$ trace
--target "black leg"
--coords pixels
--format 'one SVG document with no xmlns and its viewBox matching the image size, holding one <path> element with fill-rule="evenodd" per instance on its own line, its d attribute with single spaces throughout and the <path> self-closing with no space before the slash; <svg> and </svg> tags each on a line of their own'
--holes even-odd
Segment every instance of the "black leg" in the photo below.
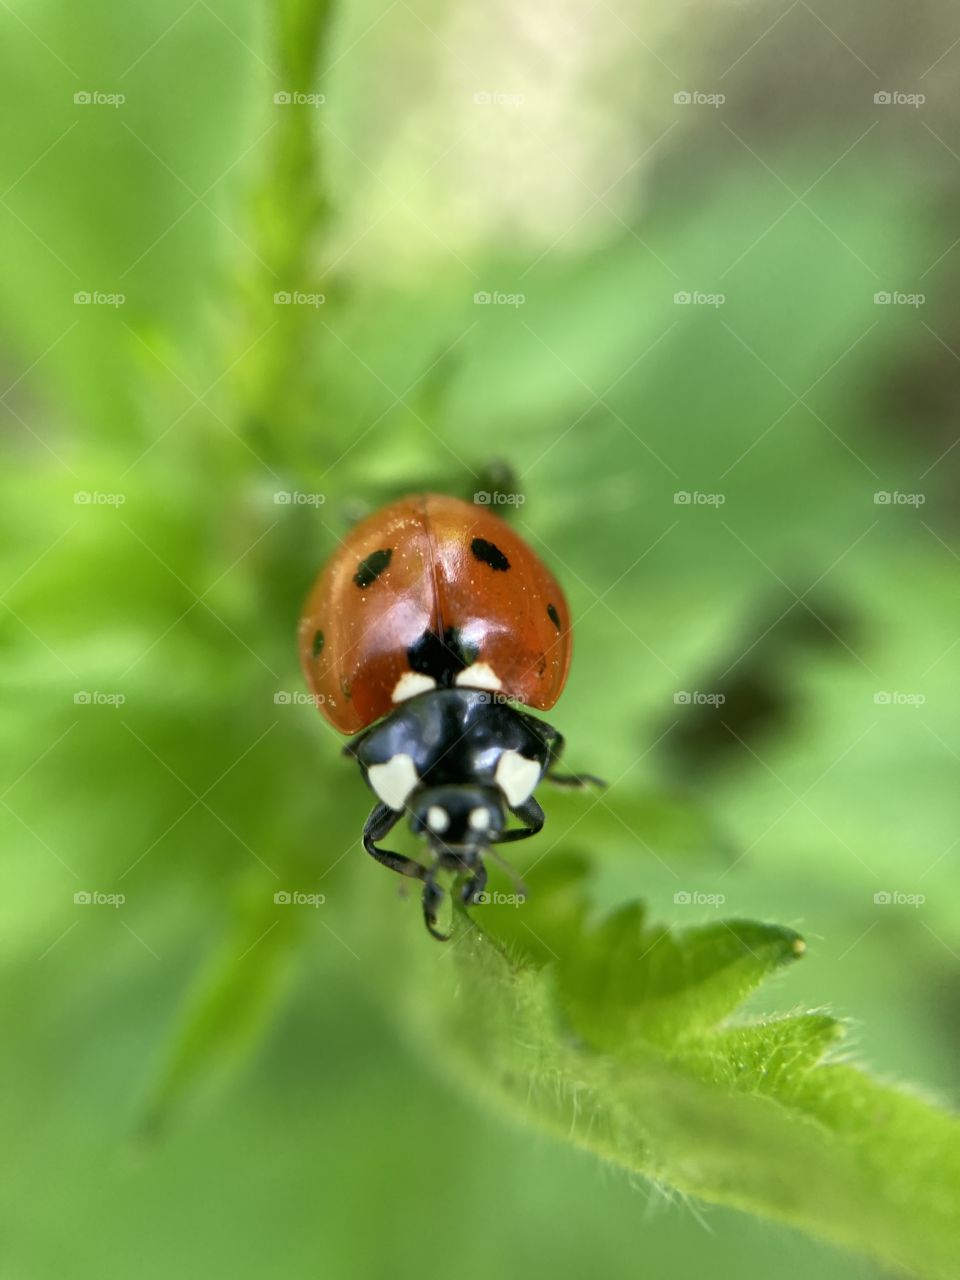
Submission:
<svg viewBox="0 0 960 1280">
<path fill-rule="evenodd" d="M 379 848 L 375 842 L 390 831 L 402 815 L 402 811 L 395 811 L 382 802 L 376 805 L 368 817 L 363 829 L 362 838 L 364 846 L 368 853 L 378 861 L 398 873 L 411 878 L 424 879 L 427 875 L 427 868 L 415 860 L 401 854 Z"/>
<path fill-rule="evenodd" d="M 506 843 L 528 838 L 541 830 L 545 821 L 545 813 L 535 798 L 531 796 L 527 801 L 515 807 L 511 807 L 511 811 L 525 824 L 523 828 L 505 831 L 496 839 L 496 843 Z"/>
<path fill-rule="evenodd" d="M 544 776 L 545 780 L 560 788 L 575 789 L 581 789 L 592 786 L 603 788 L 607 786 L 606 782 L 595 775 L 585 774 L 554 774 L 548 770 Z"/>
<path fill-rule="evenodd" d="M 422 898 L 424 921 L 427 929 L 434 938 L 440 941 L 448 941 L 451 935 L 440 932 L 437 927 L 437 911 L 443 896 L 442 891 L 432 878 L 432 872 L 426 877 Z"/>
<path fill-rule="evenodd" d="M 475 903 L 479 895 L 483 893 L 487 883 L 487 872 L 485 866 L 480 862 L 471 877 L 465 881 L 459 893 L 461 900 L 465 906 L 470 906 Z"/>
<path fill-rule="evenodd" d="M 437 910 L 443 896 L 442 891 L 433 879 L 436 868 L 429 869 L 419 862 L 404 855 L 377 847 L 376 841 L 385 836 L 402 816 L 402 811 L 395 811 L 382 802 L 377 804 L 368 817 L 363 830 L 363 843 L 365 848 L 376 860 L 403 876 L 424 880 L 422 902 L 425 925 L 432 936 L 441 941 L 448 941 L 450 935 L 441 933 L 437 928 Z"/>
<path fill-rule="evenodd" d="M 545 726 L 551 733 L 543 736 L 549 752 L 549 763 L 544 776 L 546 780 L 561 788 L 578 789 L 593 786 L 605 788 L 607 783 L 595 775 L 587 774 L 558 774 L 553 772 L 559 763 L 565 746 L 564 736 L 550 726 Z"/>
</svg>

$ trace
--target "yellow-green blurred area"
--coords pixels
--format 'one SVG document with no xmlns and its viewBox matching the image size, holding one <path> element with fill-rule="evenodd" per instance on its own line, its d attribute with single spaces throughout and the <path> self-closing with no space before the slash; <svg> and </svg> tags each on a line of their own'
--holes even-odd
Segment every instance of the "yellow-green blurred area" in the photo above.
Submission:
<svg viewBox="0 0 960 1280">
<path fill-rule="evenodd" d="M 725 916 L 777 921 L 802 931 L 809 952 L 756 1003 L 759 1009 L 827 1008 L 854 1020 L 853 1050 L 877 1072 L 955 1101 L 959 991 L 957 410 L 960 391 L 958 17 L 947 3 L 626 3 L 510 4 L 167 0 L 148 6 L 11 0 L 0 12 L 0 242 L 2 807 L 3 1173 L 0 1275 L 11 1280 L 106 1276 L 584 1276 L 872 1277 L 880 1271 L 772 1225 L 687 1203 L 492 1112 L 460 1085 L 442 1050 L 395 1016 L 405 972 L 386 937 L 450 963 L 390 874 L 364 856 L 358 834 L 371 800 L 335 734 L 305 701 L 294 641 L 299 607 L 314 574 L 356 517 L 411 489 L 523 497 L 498 505 L 564 582 L 576 622 L 569 687 L 549 718 L 566 734 L 570 766 L 609 778 L 606 796 L 544 795 L 548 826 L 519 861 L 535 896 L 539 862 L 568 851 L 592 858 L 598 902 L 643 897 L 653 918 L 681 926 Z M 191 1044 L 191 1015 L 224 973 L 233 975 L 201 1049 Z M 274 903 L 275 893 L 323 895 L 323 906 Z"/>
</svg>

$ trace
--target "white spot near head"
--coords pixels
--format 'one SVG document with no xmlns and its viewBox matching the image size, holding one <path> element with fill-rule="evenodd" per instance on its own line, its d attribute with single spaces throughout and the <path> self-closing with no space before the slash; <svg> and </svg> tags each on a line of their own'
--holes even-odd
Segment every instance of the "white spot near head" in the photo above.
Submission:
<svg viewBox="0 0 960 1280">
<path fill-rule="evenodd" d="M 413 759 L 408 753 L 398 753 L 385 763 L 370 766 L 367 771 L 367 778 L 376 795 L 393 810 L 399 811 L 403 809 L 407 799 L 417 784 L 418 778 Z"/>
<path fill-rule="evenodd" d="M 450 822 L 450 818 L 446 811 L 440 805 L 432 805 L 427 809 L 426 820 L 427 826 L 433 831 L 441 833 L 449 828 Z"/>
<path fill-rule="evenodd" d="M 539 762 L 527 758 L 513 750 L 507 750 L 500 756 L 495 773 L 495 780 L 511 807 L 515 807 L 527 800 L 540 780 L 542 773 L 542 767 Z"/>
<path fill-rule="evenodd" d="M 487 663 L 476 662 L 456 675 L 455 682 L 457 686 L 491 690 L 496 691 L 501 689 L 502 685 L 500 680 L 491 666 Z"/>
<path fill-rule="evenodd" d="M 468 822 L 471 829 L 479 831 L 487 830 L 490 825 L 490 813 L 486 808 L 478 807 L 470 811 Z"/>
<path fill-rule="evenodd" d="M 418 672 L 407 671 L 400 678 L 394 688 L 391 697 L 392 702 L 397 703 L 407 700 L 419 694 L 436 688 L 436 681 L 430 676 Z"/>
</svg>

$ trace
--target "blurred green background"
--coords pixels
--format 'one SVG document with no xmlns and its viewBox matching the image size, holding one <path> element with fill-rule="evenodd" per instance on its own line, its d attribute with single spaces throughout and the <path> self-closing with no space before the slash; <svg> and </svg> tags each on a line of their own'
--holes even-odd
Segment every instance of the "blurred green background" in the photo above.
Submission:
<svg viewBox="0 0 960 1280">
<path fill-rule="evenodd" d="M 857 1057 L 882 1074 L 955 1102 L 960 998 L 957 667 L 958 289 L 957 18 L 950 6 L 652 3 L 497 4 L 167 0 L 146 8 L 12 2 L 0 13 L 2 504 L 2 985 L 5 1019 L 0 1277 L 74 1276 L 545 1275 L 877 1276 L 877 1270 L 781 1229 L 678 1200 L 489 1114 L 394 1013 L 403 969 L 378 937 L 378 922 L 406 913 L 412 947 L 429 947 L 414 904 L 358 847 L 369 798 L 319 715 L 303 702 L 294 641 L 299 606 L 314 574 L 355 517 L 410 489 L 523 494 L 505 510 L 564 581 L 577 622 L 573 674 L 552 719 L 568 738 L 570 765 L 611 779 L 606 800 L 551 795 L 536 857 L 569 849 L 594 857 L 603 901 L 644 896 L 655 917 L 683 925 L 723 914 L 781 921 L 803 931 L 810 951 L 756 1006 L 831 1009 L 854 1020 Z M 274 892 L 324 894 L 323 908 L 274 905 Z M 200 1031 L 193 1011 L 219 992 Z"/>
</svg>

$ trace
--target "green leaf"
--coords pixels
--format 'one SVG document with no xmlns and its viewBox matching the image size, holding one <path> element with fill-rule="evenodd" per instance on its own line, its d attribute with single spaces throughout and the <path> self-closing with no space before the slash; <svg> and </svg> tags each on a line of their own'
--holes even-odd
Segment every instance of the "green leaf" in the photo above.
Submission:
<svg viewBox="0 0 960 1280">
<path fill-rule="evenodd" d="M 744 921 L 723 922 L 675 935 L 665 929 L 643 928 L 643 909 L 631 903 L 583 937 L 583 947 L 561 961 L 560 979 L 574 1024 L 597 1046 L 613 1050 L 637 1041 L 672 1042 L 681 1037 L 704 1032 L 729 1013 L 769 972 L 801 954 L 804 943 L 793 931 Z"/>
<path fill-rule="evenodd" d="M 738 1022 L 734 1015 L 746 995 L 804 954 L 804 941 L 791 929 L 747 921 L 723 921 L 674 932 L 649 925 L 639 903 L 594 922 L 585 890 L 585 862 L 557 857 L 549 879 L 538 880 L 536 896 L 518 905 L 493 902 L 457 916 L 456 937 L 444 964 L 427 948 L 419 971 L 397 987 L 414 993 L 401 1015 L 435 1046 L 445 1044 L 456 1062 L 456 1077 L 526 1124 L 537 1124 L 571 1143 L 679 1192 L 786 1222 L 925 1277 L 952 1277 L 960 1241 L 960 1128 L 955 1118 L 907 1091 L 884 1085 L 832 1056 L 845 1031 L 838 1019 L 816 1012 Z"/>
</svg>

